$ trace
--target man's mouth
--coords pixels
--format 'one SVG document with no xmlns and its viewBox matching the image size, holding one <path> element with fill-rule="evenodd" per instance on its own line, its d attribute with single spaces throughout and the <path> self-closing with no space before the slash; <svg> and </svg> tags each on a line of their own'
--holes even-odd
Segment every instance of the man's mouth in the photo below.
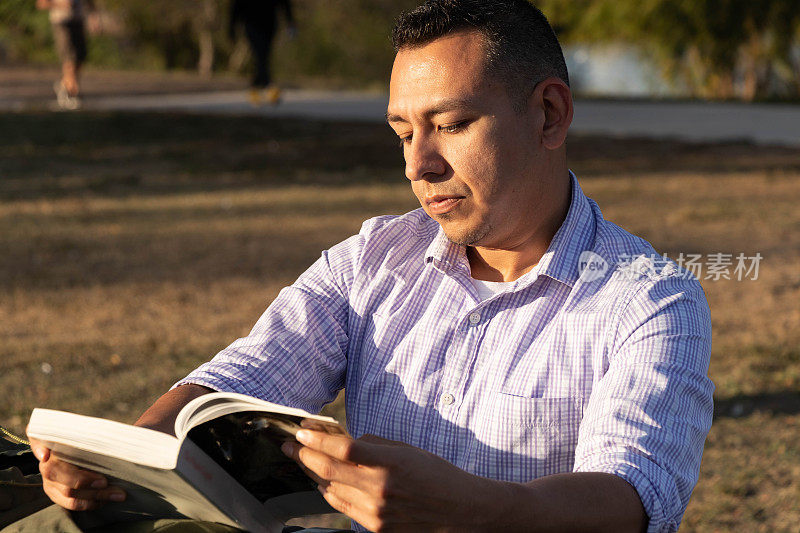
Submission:
<svg viewBox="0 0 800 533">
<path fill-rule="evenodd" d="M 433 215 L 437 215 L 447 213 L 456 207 L 464 197 L 460 196 L 434 195 L 436 196 L 430 196 L 425 198 L 425 202 L 428 207 L 429 213 Z"/>
</svg>

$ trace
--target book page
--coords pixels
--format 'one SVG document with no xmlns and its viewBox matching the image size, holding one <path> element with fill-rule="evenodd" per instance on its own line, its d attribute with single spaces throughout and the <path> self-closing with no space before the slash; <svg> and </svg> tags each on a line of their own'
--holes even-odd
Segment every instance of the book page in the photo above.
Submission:
<svg viewBox="0 0 800 533">
<path fill-rule="evenodd" d="M 32 413 L 28 428 L 28 435 L 52 444 L 57 443 L 70 447 L 94 452 L 151 467 L 171 469 L 175 466 L 179 445 L 179 441 L 174 437 L 165 433 L 108 420 L 55 410 L 36 408 Z"/>
<path fill-rule="evenodd" d="M 303 410 L 272 403 L 241 394 L 224 392 L 217 392 L 203 395 L 189 402 L 179 413 L 175 422 L 175 433 L 178 439 L 183 439 L 190 429 L 212 419 L 240 411 L 262 411 L 289 415 L 301 419 L 306 418 L 338 426 L 338 421 L 330 417 L 313 414 Z"/>
<path fill-rule="evenodd" d="M 106 505 L 118 508 L 120 512 L 142 516 L 172 517 L 178 515 L 226 524 L 256 532 L 280 532 L 283 528 L 282 520 L 277 516 L 285 514 L 287 508 L 279 508 L 277 513 L 273 512 L 233 478 L 223 466 L 195 445 L 191 440 L 181 441 L 164 433 L 111 421 L 59 411 L 35 409 L 29 424 L 30 435 L 46 443 L 56 456 L 75 465 L 102 473 L 110 478 L 110 482 L 119 484 L 124 487 L 129 497 L 124 503 L 113 502 Z M 314 508 L 298 500 L 296 509 Z M 291 431 L 284 424 L 282 436 L 291 435 Z"/>
<path fill-rule="evenodd" d="M 316 483 L 311 480 L 294 461 L 283 454 L 280 448 L 285 441 L 293 439 L 300 426 L 301 417 L 271 413 L 249 411 L 228 414 L 203 423 L 191 429 L 186 438 L 194 443 L 241 484 L 249 492 L 262 502 L 274 497 L 296 492 L 316 491 Z"/>
</svg>

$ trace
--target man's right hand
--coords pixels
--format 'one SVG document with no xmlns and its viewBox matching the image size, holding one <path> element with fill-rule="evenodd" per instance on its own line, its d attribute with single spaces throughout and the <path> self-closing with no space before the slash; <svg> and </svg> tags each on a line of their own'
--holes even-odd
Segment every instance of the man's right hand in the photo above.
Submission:
<svg viewBox="0 0 800 533">
<path fill-rule="evenodd" d="M 107 479 L 101 474 L 80 468 L 57 458 L 46 445 L 36 439 L 30 438 L 30 445 L 33 452 L 39 461 L 39 467 L 42 477 L 44 492 L 56 504 L 67 509 L 76 511 L 96 509 L 107 501 L 124 501 L 126 494 L 122 489 L 108 485 Z"/>
<path fill-rule="evenodd" d="M 53 502 L 69 510 L 89 510 L 97 508 L 107 501 L 117 502 L 124 501 L 126 495 L 122 489 L 108 484 L 108 480 L 101 474 L 77 467 L 64 461 L 59 460 L 44 443 L 29 437 L 31 449 L 39 461 L 39 467 L 42 475 L 44 491 Z M 140 417 L 134 425 L 164 432 L 174 436 L 174 427 L 175 419 L 183 406 L 197 397 L 214 391 L 201 385 L 188 384 L 172 389 L 163 395 Z"/>
</svg>

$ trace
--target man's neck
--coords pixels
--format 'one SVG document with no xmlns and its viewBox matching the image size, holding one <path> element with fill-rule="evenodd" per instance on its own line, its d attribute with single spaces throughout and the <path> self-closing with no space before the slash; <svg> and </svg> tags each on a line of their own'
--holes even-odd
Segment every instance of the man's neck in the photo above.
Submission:
<svg viewBox="0 0 800 533">
<path fill-rule="evenodd" d="M 468 246 L 466 252 L 471 270 L 471 278 L 488 281 L 514 281 L 528 272 L 536 265 L 547 250 L 554 236 L 566 218 L 569 209 L 571 198 L 571 179 L 556 192 L 553 203 L 557 208 L 552 210 L 549 216 L 539 224 L 537 228 L 530 228 L 531 233 L 517 242 L 509 241 L 508 245 L 501 247 L 479 246 Z"/>
<path fill-rule="evenodd" d="M 530 271 L 538 262 L 546 250 L 547 246 L 540 250 L 528 250 L 524 252 L 477 247 L 467 247 L 466 253 L 469 260 L 471 271 L 471 277 L 479 280 L 500 282 L 513 281 Z"/>
</svg>

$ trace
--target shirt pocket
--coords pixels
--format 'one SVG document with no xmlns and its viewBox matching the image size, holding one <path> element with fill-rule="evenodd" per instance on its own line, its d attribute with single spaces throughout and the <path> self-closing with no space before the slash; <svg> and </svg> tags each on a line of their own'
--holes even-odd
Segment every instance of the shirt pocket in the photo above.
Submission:
<svg viewBox="0 0 800 533">
<path fill-rule="evenodd" d="M 578 437 L 578 432 L 584 409 L 584 399 L 580 397 L 532 398 L 514 395 L 502 392 L 494 392 L 490 401 L 485 403 L 473 431 L 475 436 L 467 453 L 465 469 L 478 475 L 507 481 L 524 482 L 548 475 L 571 471 L 574 463 L 574 454 Z"/>
</svg>

